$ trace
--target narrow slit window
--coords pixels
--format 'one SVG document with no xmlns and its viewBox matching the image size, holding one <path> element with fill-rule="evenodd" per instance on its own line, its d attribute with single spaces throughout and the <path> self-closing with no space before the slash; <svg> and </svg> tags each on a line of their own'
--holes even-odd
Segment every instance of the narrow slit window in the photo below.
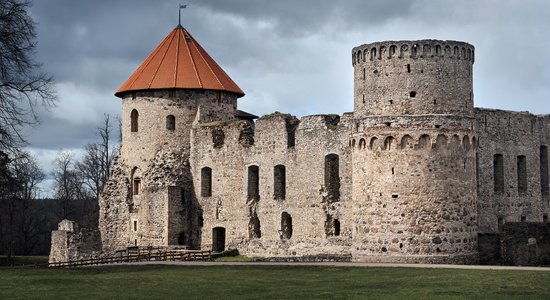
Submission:
<svg viewBox="0 0 550 300">
<path fill-rule="evenodd" d="M 141 179 L 139 178 L 134 178 L 133 183 L 133 194 L 135 195 L 139 195 L 141 191 Z"/>
<path fill-rule="evenodd" d="M 281 226 L 280 235 L 281 239 L 291 239 L 293 230 L 292 225 L 292 219 L 291 215 L 286 212 L 283 212 L 281 216 Z"/>
<path fill-rule="evenodd" d="M 286 195 L 286 169 L 284 165 L 278 165 L 274 167 L 274 198 L 278 200 L 282 200 L 285 199 Z"/>
<path fill-rule="evenodd" d="M 339 156 L 335 154 L 330 154 L 325 157 L 325 187 L 327 191 L 327 198 L 328 202 L 335 202 L 339 201 L 340 195 L 340 188 L 339 165 Z"/>
<path fill-rule="evenodd" d="M 208 167 L 203 167 L 201 170 L 201 196 L 204 197 L 211 197 L 212 195 L 212 169 Z"/>
<path fill-rule="evenodd" d="M 133 109 L 130 116 L 131 120 L 131 132 L 138 132 L 138 124 L 139 114 L 137 110 L 135 109 Z"/>
<path fill-rule="evenodd" d="M 504 191 L 504 168 L 503 155 L 501 154 L 495 154 L 494 157 L 493 162 L 494 192 L 501 193 L 505 192 Z"/>
<path fill-rule="evenodd" d="M 517 157 L 517 175 L 518 187 L 518 191 L 521 195 L 526 193 L 528 188 L 527 171 L 526 158 L 524 155 L 521 155 Z"/>
<path fill-rule="evenodd" d="M 548 150 L 547 146 L 542 145 L 540 148 L 540 170 L 541 188 L 541 192 L 542 196 L 549 196 L 549 172 L 548 168 L 549 164 L 548 159 Z"/>
<path fill-rule="evenodd" d="M 175 116 L 171 115 L 168 115 L 166 118 L 166 129 L 170 131 L 174 131 L 175 129 L 176 124 L 175 123 Z"/>
<path fill-rule="evenodd" d="M 411 73 L 411 68 L 410 64 L 408 64 L 406 65 L 407 71 L 407 73 Z"/>
<path fill-rule="evenodd" d="M 248 169 L 248 182 L 247 186 L 248 196 L 248 200 L 258 200 L 259 198 L 259 167 L 254 165 L 255 166 L 249 166 Z"/>
</svg>

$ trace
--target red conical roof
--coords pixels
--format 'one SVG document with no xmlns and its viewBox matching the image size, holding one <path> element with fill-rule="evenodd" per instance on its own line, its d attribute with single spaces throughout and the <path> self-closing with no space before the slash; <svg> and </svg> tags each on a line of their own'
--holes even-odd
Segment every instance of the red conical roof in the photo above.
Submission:
<svg viewBox="0 0 550 300">
<path fill-rule="evenodd" d="M 124 92 L 153 89 L 200 89 L 226 91 L 236 93 L 240 97 L 244 96 L 244 93 L 235 83 L 198 43 L 189 33 L 186 29 L 178 25 L 156 48 L 126 81 L 122 85 L 115 94 L 115 96 L 121 97 Z"/>
</svg>

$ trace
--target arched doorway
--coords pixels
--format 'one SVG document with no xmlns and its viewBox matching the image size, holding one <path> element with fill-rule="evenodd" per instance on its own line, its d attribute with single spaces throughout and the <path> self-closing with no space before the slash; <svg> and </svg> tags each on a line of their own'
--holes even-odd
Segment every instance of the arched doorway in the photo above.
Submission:
<svg viewBox="0 0 550 300">
<path fill-rule="evenodd" d="M 223 252 L 225 249 L 225 228 L 223 227 L 214 227 L 212 233 L 212 251 L 215 252 Z"/>
</svg>

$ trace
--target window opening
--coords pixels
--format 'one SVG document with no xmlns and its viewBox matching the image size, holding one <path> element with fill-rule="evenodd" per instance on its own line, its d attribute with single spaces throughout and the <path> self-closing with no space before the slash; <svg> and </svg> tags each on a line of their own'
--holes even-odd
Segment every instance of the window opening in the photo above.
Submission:
<svg viewBox="0 0 550 300">
<path fill-rule="evenodd" d="M 494 183 L 494 192 L 501 193 L 505 192 L 504 191 L 504 172 L 503 155 L 501 154 L 495 154 L 494 156 L 493 163 L 494 171 L 493 169 Z"/>
<path fill-rule="evenodd" d="M 285 199 L 286 195 L 286 169 L 284 165 L 278 165 L 274 167 L 274 198 L 280 200 L 281 200 Z"/>
<path fill-rule="evenodd" d="M 175 117 L 172 115 L 168 115 L 166 118 L 166 129 L 172 131 L 176 130 L 175 129 Z"/>
<path fill-rule="evenodd" d="M 133 109 L 131 113 L 131 132 L 138 132 L 138 124 L 139 114 L 137 110 L 135 109 Z"/>
<path fill-rule="evenodd" d="M 518 191 L 521 195 L 526 193 L 528 188 L 527 173 L 526 157 L 523 155 L 521 155 L 517 157 L 517 175 L 518 187 Z"/>
<path fill-rule="evenodd" d="M 201 196 L 204 197 L 211 197 L 212 195 L 212 169 L 208 167 L 203 167 L 201 170 Z"/>
<path fill-rule="evenodd" d="M 254 165 L 248 167 L 248 200 L 258 200 L 259 198 L 259 167 Z"/>
</svg>

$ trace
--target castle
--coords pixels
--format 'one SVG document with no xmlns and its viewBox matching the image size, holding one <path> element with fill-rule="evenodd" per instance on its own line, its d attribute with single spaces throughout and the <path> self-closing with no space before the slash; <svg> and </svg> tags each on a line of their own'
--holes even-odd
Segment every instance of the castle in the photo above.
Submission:
<svg viewBox="0 0 550 300">
<path fill-rule="evenodd" d="M 101 251 L 111 252 L 131 246 L 156 246 L 185 245 L 192 249 L 237 250 L 243 255 L 269 257 L 327 257 L 356 261 L 381 262 L 473 264 L 479 262 L 480 256 L 499 257 L 504 242 L 509 255 L 520 257 L 523 250 L 535 251 L 538 258 L 548 255 L 548 231 L 549 193 L 548 146 L 550 142 L 550 116 L 474 107 L 472 71 L 476 49 L 468 43 L 438 40 L 392 41 L 364 44 L 353 49 L 351 59 L 354 72 L 354 111 L 341 115 L 312 115 L 299 119 L 286 114 L 274 113 L 260 118 L 237 109 L 237 100 L 245 94 L 206 52 L 186 29 L 178 25 L 114 94 L 122 99 L 122 145 L 110 179 L 100 199 L 99 231 Z M 80 240 L 66 238 L 77 230 L 65 224 L 52 237 L 51 261 L 67 259 L 68 250 L 83 252 L 86 247 L 72 247 Z"/>
</svg>

